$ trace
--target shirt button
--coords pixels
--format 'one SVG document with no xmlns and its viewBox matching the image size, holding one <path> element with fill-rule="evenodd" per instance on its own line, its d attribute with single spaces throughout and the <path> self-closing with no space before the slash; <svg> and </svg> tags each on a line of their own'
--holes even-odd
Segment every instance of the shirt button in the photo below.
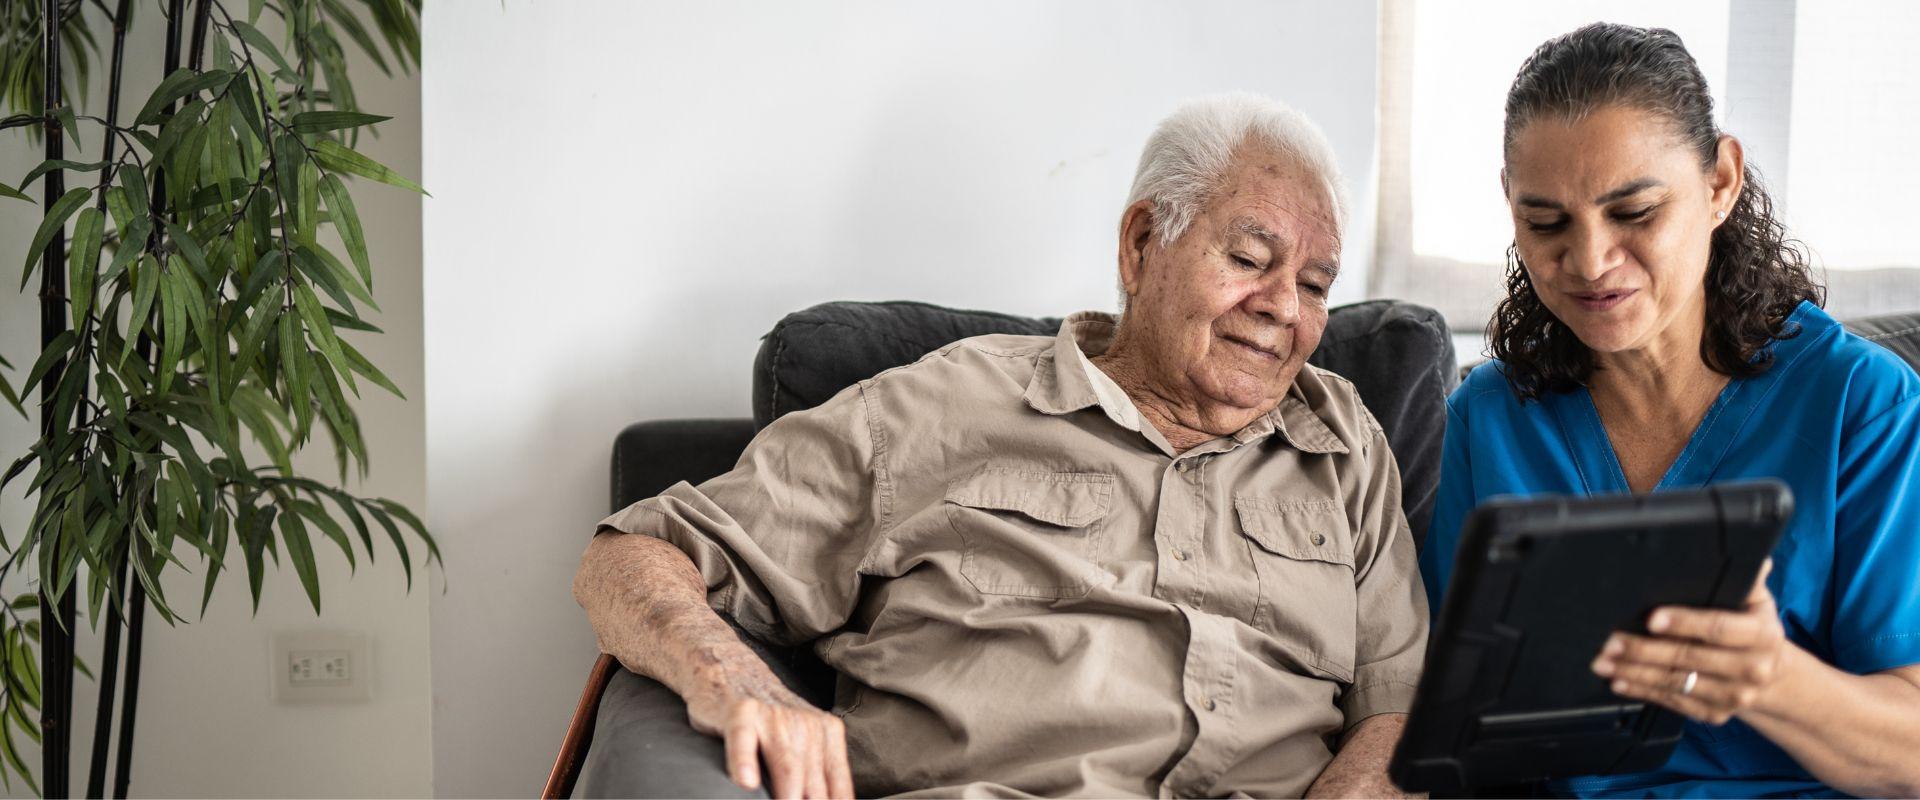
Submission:
<svg viewBox="0 0 1920 800">
<path fill-rule="evenodd" d="M 1187 551 L 1175 548 L 1172 552 L 1173 558 L 1178 561 L 1186 561 L 1188 557 Z"/>
<path fill-rule="evenodd" d="M 1208 711 L 1215 711 L 1217 707 L 1216 701 L 1212 698 L 1205 698 L 1203 701 L 1204 708 Z"/>
<path fill-rule="evenodd" d="M 1324 545 L 1326 540 L 1323 534 L 1316 533 L 1311 536 L 1310 540 L 1313 545 L 1318 546 Z"/>
<path fill-rule="evenodd" d="M 1193 462 L 1183 460 L 1176 462 L 1175 467 L 1177 471 L 1184 473 L 1190 470 Z"/>
</svg>

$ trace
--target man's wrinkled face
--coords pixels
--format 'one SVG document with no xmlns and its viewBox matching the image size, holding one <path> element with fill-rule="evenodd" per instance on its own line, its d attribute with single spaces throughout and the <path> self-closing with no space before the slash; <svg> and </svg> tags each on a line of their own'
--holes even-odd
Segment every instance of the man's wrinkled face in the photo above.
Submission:
<svg viewBox="0 0 1920 800">
<path fill-rule="evenodd" d="M 1327 320 L 1329 291 L 1338 269 L 1340 242 L 1333 189 L 1291 155 L 1247 147 L 1238 154 L 1222 188 L 1178 240 L 1164 245 L 1155 240 L 1141 248 L 1140 267 L 1122 278 L 1130 298 L 1128 325 L 1139 327 L 1139 341 L 1147 355 L 1148 377 L 1156 390 L 1207 407 L 1263 413 L 1277 405 L 1320 340 Z"/>
</svg>

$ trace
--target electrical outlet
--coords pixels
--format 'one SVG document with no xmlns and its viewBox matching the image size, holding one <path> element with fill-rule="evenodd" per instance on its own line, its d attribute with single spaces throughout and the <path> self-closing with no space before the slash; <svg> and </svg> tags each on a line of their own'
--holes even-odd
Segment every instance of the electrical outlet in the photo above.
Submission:
<svg viewBox="0 0 1920 800">
<path fill-rule="evenodd" d="M 294 650 L 289 652 L 289 683 L 295 686 L 348 685 L 352 681 L 351 652 L 346 650 Z"/>
<path fill-rule="evenodd" d="M 279 703 L 332 703 L 365 701 L 371 698 L 367 671 L 371 665 L 367 636 L 363 633 L 335 631 L 278 632 L 272 638 L 270 665 L 273 670 L 273 697 Z"/>
</svg>

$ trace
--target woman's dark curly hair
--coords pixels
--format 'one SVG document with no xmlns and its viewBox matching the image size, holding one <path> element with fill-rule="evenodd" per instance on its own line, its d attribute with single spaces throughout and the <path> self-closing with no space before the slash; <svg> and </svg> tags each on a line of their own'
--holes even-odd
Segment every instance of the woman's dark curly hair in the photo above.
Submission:
<svg viewBox="0 0 1920 800">
<path fill-rule="evenodd" d="M 1509 155 L 1518 132 L 1534 119 L 1548 115 L 1574 120 L 1604 105 L 1625 105 L 1665 117 L 1681 140 L 1698 154 L 1703 171 L 1713 169 L 1721 132 L 1713 121 L 1712 101 L 1704 76 L 1676 33 L 1599 22 L 1545 42 L 1523 64 L 1509 92 L 1505 108 L 1505 144 Z M 1800 243 L 1789 238 L 1752 166 L 1747 166 L 1740 195 L 1724 221 L 1713 231 L 1706 277 L 1706 329 L 1700 346 L 1703 359 L 1711 369 L 1737 378 L 1760 374 L 1771 366 L 1767 343 L 1795 334 L 1784 329 L 1787 318 L 1804 299 L 1824 306 L 1824 289 L 1814 280 Z M 1508 248 L 1507 296 L 1498 306 L 1487 330 L 1492 355 L 1504 363 L 1507 380 L 1522 399 L 1537 399 L 1547 392 L 1565 392 L 1587 383 L 1596 366 L 1591 352 L 1539 297 L 1515 247 Z"/>
</svg>

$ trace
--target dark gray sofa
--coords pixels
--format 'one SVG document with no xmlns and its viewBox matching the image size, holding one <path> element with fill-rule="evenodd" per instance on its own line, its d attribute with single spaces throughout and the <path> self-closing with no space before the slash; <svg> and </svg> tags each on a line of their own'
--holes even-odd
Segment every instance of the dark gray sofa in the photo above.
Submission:
<svg viewBox="0 0 1920 800">
<path fill-rule="evenodd" d="M 729 469 L 756 431 L 781 415 L 816 405 L 846 386 L 962 338 L 989 333 L 1053 334 L 1061 321 L 944 308 L 918 303 L 829 303 L 787 316 L 764 338 L 753 368 L 753 418 L 648 421 L 631 425 L 618 436 L 613 451 L 611 498 L 615 509 L 654 495 L 681 479 L 697 483 Z M 1418 544 L 1424 537 L 1438 480 L 1445 397 L 1458 381 L 1452 340 L 1438 312 L 1420 306 L 1380 299 L 1333 309 L 1323 341 L 1310 362 L 1351 379 L 1384 429 L 1403 473 L 1403 503 Z M 723 774 L 721 742 L 691 730 L 683 703 L 660 683 L 617 669 L 602 696 L 575 797 L 767 797 L 737 787 Z M 803 649 L 772 648 L 741 632 L 741 638 L 755 648 L 790 688 L 824 708 L 832 704 L 834 675 Z M 1920 366 L 1920 313 L 1854 321 L 1848 325 Z"/>
</svg>

